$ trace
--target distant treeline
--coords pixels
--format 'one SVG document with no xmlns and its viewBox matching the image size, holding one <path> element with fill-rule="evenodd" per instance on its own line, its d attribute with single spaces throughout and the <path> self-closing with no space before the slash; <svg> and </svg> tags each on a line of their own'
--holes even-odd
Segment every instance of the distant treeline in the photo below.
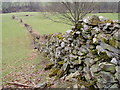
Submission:
<svg viewBox="0 0 120 90">
<path fill-rule="evenodd" d="M 48 12 L 49 12 L 51 8 L 53 10 L 51 11 L 56 11 L 55 7 L 56 8 L 62 8 L 58 10 L 64 11 L 65 9 L 61 6 L 60 2 L 3 2 L 2 5 L 2 13 L 6 13 L 17 12 L 45 12 L 43 11 Z M 96 6 L 93 12 L 102 13 L 106 13 L 104 12 L 109 13 L 118 13 L 118 2 L 98 2 L 94 3 Z M 88 1 L 87 3 L 89 3 Z"/>
</svg>

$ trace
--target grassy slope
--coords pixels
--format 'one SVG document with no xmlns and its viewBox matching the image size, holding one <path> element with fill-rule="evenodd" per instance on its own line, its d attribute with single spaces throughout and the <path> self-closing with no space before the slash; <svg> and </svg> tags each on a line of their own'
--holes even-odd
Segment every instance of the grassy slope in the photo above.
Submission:
<svg viewBox="0 0 120 90">
<path fill-rule="evenodd" d="M 2 62 L 3 76 L 9 73 L 14 71 L 18 71 L 18 69 L 15 69 L 25 63 L 30 63 L 28 64 L 34 63 L 38 61 L 40 60 L 38 59 L 27 62 L 29 61 L 26 62 L 24 59 L 28 57 L 29 57 L 30 54 L 32 50 L 31 50 L 29 38 L 26 30 L 22 27 L 20 25 L 17 21 L 11 19 L 11 15 L 9 14 L 5 15 L 3 15 L 2 20 L 3 18 L 2 25 L 2 41 L 3 39 L 2 46 Z"/>
</svg>

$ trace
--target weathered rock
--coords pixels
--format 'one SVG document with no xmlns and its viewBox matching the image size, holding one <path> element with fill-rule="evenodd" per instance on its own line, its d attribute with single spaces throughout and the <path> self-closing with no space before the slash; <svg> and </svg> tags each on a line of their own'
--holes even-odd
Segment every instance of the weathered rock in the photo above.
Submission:
<svg viewBox="0 0 120 90">
<path fill-rule="evenodd" d="M 37 84 L 36 88 L 44 88 L 48 85 L 47 84 L 46 82 L 42 83 Z"/>
<path fill-rule="evenodd" d="M 111 63 L 118 65 L 117 64 L 118 62 L 116 58 L 112 58 Z"/>
<path fill-rule="evenodd" d="M 115 66 L 116 65 L 105 62 L 103 62 L 99 64 L 99 66 L 102 70 L 114 73 L 116 71 Z"/>
<path fill-rule="evenodd" d="M 92 78 L 90 70 L 88 67 L 84 67 L 83 71 L 85 72 L 85 77 L 87 81 L 88 79 L 88 81 Z"/>
<path fill-rule="evenodd" d="M 72 87 L 75 88 L 79 88 L 78 85 L 79 84 L 76 84 Z"/>
<path fill-rule="evenodd" d="M 118 86 L 119 85 L 115 84 L 113 85 L 109 88 L 114 89 L 116 88 L 117 90 Z"/>
<path fill-rule="evenodd" d="M 71 81 L 73 77 L 74 78 L 76 77 L 81 74 L 77 71 L 74 73 L 72 73 L 67 76 L 65 80 L 67 81 Z"/>
<path fill-rule="evenodd" d="M 120 41 L 120 30 L 119 30 L 115 32 L 113 36 L 113 38 Z"/>
</svg>

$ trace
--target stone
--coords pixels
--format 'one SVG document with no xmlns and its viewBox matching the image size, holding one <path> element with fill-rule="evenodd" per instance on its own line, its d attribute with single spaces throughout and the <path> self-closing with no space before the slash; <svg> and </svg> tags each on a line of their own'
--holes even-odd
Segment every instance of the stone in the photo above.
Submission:
<svg viewBox="0 0 120 90">
<path fill-rule="evenodd" d="M 104 84 L 102 78 L 97 78 L 97 83 L 96 83 L 98 88 L 104 88 Z"/>
<path fill-rule="evenodd" d="M 71 60 L 74 60 L 78 58 L 78 56 L 71 54 L 69 56 Z"/>
<path fill-rule="evenodd" d="M 79 88 L 78 85 L 79 84 L 76 84 L 72 87 L 75 88 Z"/>
<path fill-rule="evenodd" d="M 44 83 L 40 83 L 36 85 L 36 88 L 44 88 L 48 85 L 47 84 L 45 81 Z"/>
<path fill-rule="evenodd" d="M 119 82 L 120 84 L 120 73 L 119 69 L 120 71 L 120 66 L 116 66 L 116 69 L 117 73 L 116 71 L 115 76 L 116 78 Z"/>
<path fill-rule="evenodd" d="M 97 38 L 93 38 L 93 43 L 97 44 L 98 42 Z"/>
<path fill-rule="evenodd" d="M 84 62 L 87 66 L 90 66 L 91 65 L 90 60 L 90 58 L 86 58 L 85 57 Z"/>
<path fill-rule="evenodd" d="M 99 34 L 98 34 L 97 38 L 101 39 L 99 40 L 106 43 L 109 43 L 109 39 L 111 36 L 110 35 L 106 35 L 106 34 L 101 33 Z"/>
<path fill-rule="evenodd" d="M 78 55 L 81 56 L 86 55 L 80 51 L 78 51 Z"/>
<path fill-rule="evenodd" d="M 68 63 L 64 63 L 62 67 L 63 70 L 66 71 L 69 69 L 69 64 Z"/>
<path fill-rule="evenodd" d="M 81 74 L 77 71 L 74 73 L 72 73 L 68 75 L 65 79 L 67 81 L 71 80 L 69 81 L 73 80 L 71 79 L 76 77 Z"/>
<path fill-rule="evenodd" d="M 99 64 L 99 66 L 102 70 L 114 73 L 116 71 L 115 66 L 116 65 L 105 62 L 103 62 Z"/>
<path fill-rule="evenodd" d="M 114 38 L 110 38 L 109 40 L 109 44 L 114 47 L 117 48 L 119 48 L 119 41 L 115 40 Z"/>
<path fill-rule="evenodd" d="M 75 48 L 72 53 L 75 55 L 77 54 L 77 50 Z"/>
<path fill-rule="evenodd" d="M 85 86 L 83 85 L 82 84 L 81 89 L 85 89 Z"/>
<path fill-rule="evenodd" d="M 90 17 L 86 18 L 83 19 L 84 23 L 88 24 L 89 22 L 88 18 Z"/>
<path fill-rule="evenodd" d="M 84 30 L 88 30 L 89 28 L 89 26 L 85 24 L 83 26 Z"/>
<path fill-rule="evenodd" d="M 61 44 L 62 49 L 64 46 L 65 48 L 65 43 L 63 41 Z"/>
<path fill-rule="evenodd" d="M 72 38 L 68 38 L 68 41 L 73 41 L 73 39 Z"/>
<path fill-rule="evenodd" d="M 96 48 L 98 51 L 98 56 L 99 54 L 102 58 L 107 59 L 109 59 L 113 57 L 114 56 L 112 52 L 110 52 L 105 49 L 100 45 L 97 45 Z M 100 54 L 101 52 L 101 56 Z"/>
<path fill-rule="evenodd" d="M 69 30 L 65 32 L 68 33 L 68 34 L 72 32 L 72 30 Z"/>
<path fill-rule="evenodd" d="M 85 72 L 84 76 L 85 74 L 85 79 L 89 81 L 92 77 L 91 76 L 90 69 L 88 67 L 84 67 L 83 71 Z"/>
<path fill-rule="evenodd" d="M 89 53 L 88 52 L 87 48 L 85 47 L 80 47 L 80 51 L 85 54 Z"/>
<path fill-rule="evenodd" d="M 73 29 L 71 30 L 75 30 L 75 26 L 70 27 Z M 68 34 L 69 32 L 69 31 L 67 32 Z M 71 32 L 72 31 L 70 31 L 70 32 Z"/>
<path fill-rule="evenodd" d="M 100 44 L 102 48 L 106 49 L 115 53 L 116 53 L 120 55 L 120 50 L 109 45 L 105 43 L 103 43 L 101 42 Z"/>
<path fill-rule="evenodd" d="M 90 25 L 96 25 L 100 24 L 100 20 L 98 16 L 94 15 L 92 16 L 91 16 L 89 21 L 90 23 Z"/>
<path fill-rule="evenodd" d="M 116 32 L 115 32 L 113 36 L 113 38 L 120 41 L 120 30 Z"/>
<path fill-rule="evenodd" d="M 81 64 L 82 61 L 80 60 L 75 60 L 74 62 L 74 66 L 75 65 Z"/>
<path fill-rule="evenodd" d="M 80 31 L 78 31 L 75 33 L 79 35 L 80 33 Z"/>
<path fill-rule="evenodd" d="M 117 89 L 118 87 L 118 85 L 116 84 L 114 84 L 109 88 L 113 89 Z"/>
<path fill-rule="evenodd" d="M 113 75 L 108 72 L 106 72 L 102 71 L 101 73 L 100 71 L 100 76 L 102 77 L 103 83 L 115 82 L 115 78 L 112 76 Z"/>
<path fill-rule="evenodd" d="M 106 18 L 102 16 L 99 16 L 100 21 L 103 22 L 107 19 Z"/>
<path fill-rule="evenodd" d="M 98 64 L 95 64 L 91 66 L 90 70 L 94 73 L 100 71 Z"/>
<path fill-rule="evenodd" d="M 117 65 L 117 59 L 116 58 L 112 58 L 111 63 L 112 63 L 116 65 Z"/>
</svg>

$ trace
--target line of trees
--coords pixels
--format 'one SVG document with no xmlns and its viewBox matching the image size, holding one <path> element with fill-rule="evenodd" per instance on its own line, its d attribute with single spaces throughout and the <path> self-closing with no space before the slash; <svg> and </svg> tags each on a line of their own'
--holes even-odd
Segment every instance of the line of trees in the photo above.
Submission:
<svg viewBox="0 0 120 90">
<path fill-rule="evenodd" d="M 65 9 L 62 8 L 61 10 L 60 9 L 56 10 L 55 8 L 59 8 L 57 7 L 61 8 L 62 7 L 60 3 L 61 2 L 3 2 L 2 5 L 2 13 L 6 13 L 17 12 L 28 12 L 26 11 L 31 12 L 40 12 L 47 11 L 47 12 L 51 10 L 55 12 L 59 10 L 59 11 L 63 11 L 62 10 L 64 11 Z M 118 2 L 96 2 L 97 8 L 96 6 L 94 12 L 118 12 Z"/>
</svg>

